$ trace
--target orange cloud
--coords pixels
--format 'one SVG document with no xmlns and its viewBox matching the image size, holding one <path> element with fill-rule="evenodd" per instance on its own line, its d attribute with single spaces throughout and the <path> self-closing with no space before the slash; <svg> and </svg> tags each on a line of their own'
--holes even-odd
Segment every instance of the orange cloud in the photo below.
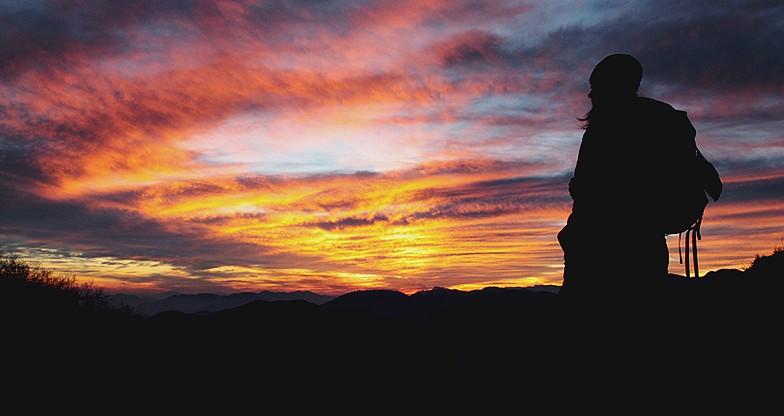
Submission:
<svg viewBox="0 0 784 416">
<path fill-rule="evenodd" d="M 267 258 L 307 259 L 306 275 L 331 275 L 342 288 L 395 287 L 409 291 L 418 289 L 422 282 L 454 285 L 491 280 L 498 285 L 525 285 L 537 282 L 557 283 L 559 257 L 551 255 L 558 221 L 553 221 L 553 214 L 562 213 L 564 206 L 556 192 L 540 183 L 515 179 L 525 166 L 478 160 L 425 165 L 415 170 L 390 172 L 386 174 L 317 175 L 303 177 L 233 178 L 193 181 L 173 181 L 147 187 L 123 204 L 104 202 L 104 208 L 129 209 L 173 229 L 185 227 L 202 230 L 202 238 L 235 242 L 255 246 Z M 279 266 L 263 267 L 253 266 L 255 276 L 291 275 Z M 492 270 L 466 277 L 466 272 L 490 261 L 499 267 L 499 277 L 494 279 Z M 509 278 L 509 269 L 522 268 L 524 264 L 535 269 L 552 268 L 553 274 L 520 271 L 519 279 Z M 215 273 L 227 279 L 238 279 L 237 274 L 215 269 L 204 273 Z"/>
</svg>

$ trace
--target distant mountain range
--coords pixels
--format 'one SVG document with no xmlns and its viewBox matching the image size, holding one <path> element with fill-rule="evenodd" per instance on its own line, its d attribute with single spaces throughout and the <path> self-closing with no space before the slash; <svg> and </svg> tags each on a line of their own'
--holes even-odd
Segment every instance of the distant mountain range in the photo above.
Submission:
<svg viewBox="0 0 784 416">
<path fill-rule="evenodd" d="M 290 292 L 276 291 L 244 292 L 229 294 L 202 293 L 196 294 L 171 294 L 161 298 L 124 294 L 111 294 L 106 297 L 113 305 L 130 307 L 136 316 L 147 318 L 165 312 L 176 312 L 186 314 L 208 314 L 239 307 L 252 302 L 301 301 L 334 308 L 351 304 L 355 307 L 380 316 L 387 315 L 404 316 L 413 319 L 420 319 L 419 313 L 426 317 L 436 309 L 460 303 L 468 299 L 479 298 L 490 293 L 507 293 L 507 296 L 532 293 L 544 293 L 552 296 L 559 293 L 560 285 L 538 285 L 530 287 L 515 287 L 507 288 L 489 287 L 481 290 L 469 291 L 452 290 L 438 287 L 409 295 L 391 290 L 373 290 L 357 291 L 338 296 L 329 296 L 307 291 L 294 291 Z M 766 256 L 757 256 L 753 264 L 747 270 L 725 269 L 709 272 L 700 278 L 687 278 L 681 275 L 670 274 L 667 284 L 673 293 L 690 295 L 690 299 L 715 298 L 720 295 L 737 297 L 768 293 L 772 288 L 784 282 L 784 250 L 775 250 L 773 254 Z"/>
<path fill-rule="evenodd" d="M 171 294 L 164 297 L 149 297 L 126 294 L 112 294 L 105 296 L 113 305 L 130 307 L 133 314 L 140 317 L 150 317 L 165 312 L 177 312 L 187 314 L 208 314 L 242 306 L 255 301 L 275 302 L 300 300 L 317 305 L 345 305 L 352 302 L 378 314 L 401 314 L 403 309 L 410 315 L 434 308 L 438 305 L 458 303 L 462 300 L 490 292 L 537 293 L 558 294 L 561 286 L 553 285 L 536 285 L 538 286 L 505 288 L 490 287 L 477 291 L 451 290 L 439 287 L 409 295 L 389 290 L 372 290 L 351 292 L 340 296 L 330 296 L 307 291 L 294 291 L 290 292 L 276 291 L 244 292 L 229 294 L 202 293 L 196 294 Z M 709 272 L 700 278 L 687 278 L 681 275 L 671 274 L 666 284 L 674 294 L 687 295 L 692 299 L 716 298 L 720 294 L 724 296 L 745 297 L 768 293 L 784 281 L 784 250 L 777 249 L 770 255 L 756 257 L 750 267 L 745 270 L 725 269 Z M 435 303 L 425 307 L 425 303 Z"/>
<path fill-rule="evenodd" d="M 254 301 L 265 301 L 269 302 L 280 301 L 301 300 L 318 305 L 327 303 L 339 297 L 319 294 L 309 291 L 297 291 L 287 292 L 266 290 L 258 292 L 243 292 L 232 294 L 216 294 L 210 293 L 188 294 L 173 294 L 160 298 L 147 297 L 138 295 L 124 294 L 109 294 L 106 298 L 116 306 L 127 306 L 132 308 L 134 314 L 143 317 L 150 317 L 162 312 L 174 311 L 189 314 L 201 314 L 217 312 L 223 310 L 238 307 Z M 524 289 L 539 292 L 558 293 L 560 286 L 554 285 L 537 285 L 532 287 L 520 288 L 511 288 L 507 290 L 517 290 Z M 372 290 L 368 293 L 393 293 L 405 296 L 401 292 Z M 431 291 L 427 290 L 413 295 L 417 299 L 425 296 Z M 349 297 L 357 296 L 360 292 L 351 293 Z M 446 290 L 437 286 L 433 291 Z M 466 293 L 459 291 L 451 291 L 455 293 Z M 346 302 L 343 298 L 340 302 Z"/>
<path fill-rule="evenodd" d="M 429 395 L 437 386 L 468 394 L 481 387 L 512 388 L 514 395 L 531 387 L 560 392 L 565 386 L 628 383 L 632 387 L 654 380 L 670 393 L 673 388 L 733 387 L 733 394 L 739 385 L 764 388 L 784 350 L 780 335 L 784 273 L 784 250 L 776 250 L 772 255 L 759 257 L 745 270 L 724 269 L 694 279 L 672 274 L 668 282 L 673 292 L 652 304 L 645 312 L 629 303 L 605 308 L 599 302 L 578 308 L 562 307 L 557 286 L 498 288 L 464 291 L 438 287 L 408 295 L 394 290 L 361 290 L 334 297 L 305 292 L 172 295 L 159 299 L 113 295 L 113 301 L 133 307 L 135 315 L 86 316 L 62 319 L 49 315 L 24 315 L 9 309 L 2 317 L 16 326 L 5 329 L 8 364 L 14 377 L 45 378 L 51 385 L 85 387 L 75 381 L 80 377 L 92 387 L 131 392 L 203 391 L 206 396 L 220 390 L 233 399 L 243 389 L 255 400 L 262 393 L 264 402 L 293 393 L 302 400 L 327 390 L 335 398 L 376 395 L 380 407 L 388 400 Z M 459 403 L 462 396 L 450 396 L 448 402 Z M 387 397 L 387 391 L 395 391 L 400 395 Z"/>
<path fill-rule="evenodd" d="M 333 296 L 322 295 L 308 291 L 279 292 L 273 291 L 262 291 L 260 292 L 243 292 L 231 294 L 214 294 L 210 293 L 190 294 L 173 294 L 161 299 L 127 294 L 115 294 L 107 295 L 108 300 L 117 306 L 127 305 L 132 308 L 134 313 L 140 316 L 148 317 L 162 312 L 171 311 L 186 313 L 210 313 L 240 306 L 256 300 L 271 301 L 303 300 L 319 305 L 332 300 Z"/>
</svg>

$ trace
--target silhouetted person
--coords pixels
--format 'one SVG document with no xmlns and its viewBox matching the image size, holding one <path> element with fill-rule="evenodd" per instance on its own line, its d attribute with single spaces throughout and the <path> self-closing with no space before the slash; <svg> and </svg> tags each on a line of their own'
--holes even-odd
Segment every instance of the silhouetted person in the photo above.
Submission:
<svg viewBox="0 0 784 416">
<path fill-rule="evenodd" d="M 592 107 L 584 118 L 584 132 L 569 190 L 573 203 L 567 224 L 557 237 L 564 252 L 564 271 L 561 298 L 568 300 L 583 300 L 598 306 L 616 301 L 628 301 L 629 305 L 643 305 L 642 300 L 650 300 L 661 286 L 668 272 L 669 252 L 659 214 L 664 204 L 674 202 L 663 197 L 666 186 L 677 181 L 667 169 L 694 155 L 696 132 L 685 112 L 674 109 L 670 104 L 637 95 L 643 73 L 642 65 L 629 54 L 613 54 L 602 59 L 594 68 L 589 78 Z"/>
</svg>

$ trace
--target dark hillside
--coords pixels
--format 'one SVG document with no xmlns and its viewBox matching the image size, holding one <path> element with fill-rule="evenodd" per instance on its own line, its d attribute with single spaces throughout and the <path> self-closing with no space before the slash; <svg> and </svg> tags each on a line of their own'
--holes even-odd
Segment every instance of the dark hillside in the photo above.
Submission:
<svg viewBox="0 0 784 416">
<path fill-rule="evenodd" d="M 8 373 L 27 383 L 45 376 L 48 383 L 68 384 L 76 374 L 92 374 L 85 382 L 93 388 L 144 386 L 148 388 L 254 388 L 270 392 L 294 389 L 337 389 L 343 383 L 358 391 L 398 380 L 422 391 L 441 384 L 490 383 L 496 379 L 513 379 L 519 385 L 535 382 L 562 383 L 565 373 L 578 378 L 598 373 L 631 379 L 657 377 L 696 377 L 700 383 L 737 382 L 756 384 L 761 371 L 767 374 L 780 362 L 782 343 L 779 339 L 784 250 L 777 250 L 769 256 L 758 256 L 747 269 L 714 271 L 694 280 L 671 274 L 666 293 L 645 314 L 634 308 L 602 307 L 579 309 L 564 306 L 556 292 L 529 288 L 487 288 L 471 292 L 439 288 L 408 295 L 393 291 L 357 291 L 318 304 L 304 300 L 257 300 L 215 312 L 186 313 L 171 311 L 143 317 L 51 299 L 15 286 L 19 281 L 3 280 L 3 317 Z"/>
</svg>

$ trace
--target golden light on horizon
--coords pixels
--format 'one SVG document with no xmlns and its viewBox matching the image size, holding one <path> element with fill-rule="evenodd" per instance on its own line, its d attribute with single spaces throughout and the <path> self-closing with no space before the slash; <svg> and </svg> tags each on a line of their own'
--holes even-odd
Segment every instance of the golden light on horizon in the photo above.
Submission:
<svg viewBox="0 0 784 416">
<path fill-rule="evenodd" d="M 543 253 L 552 248 L 552 238 L 536 243 L 523 237 L 534 232 L 531 226 L 556 228 L 547 209 L 529 210 L 524 214 L 508 198 L 515 198 L 513 190 L 482 185 L 515 174 L 514 170 L 479 170 L 488 167 L 487 161 L 463 162 L 419 166 L 416 170 L 373 174 L 302 175 L 246 180 L 232 176 L 164 182 L 143 187 L 123 209 L 129 209 L 168 228 L 196 230 L 206 239 L 246 244 L 256 249 L 262 258 L 301 259 L 303 267 L 285 267 L 262 260 L 255 266 L 222 266 L 201 270 L 202 279 L 227 287 L 246 288 L 255 280 L 257 287 L 279 287 L 281 279 L 288 281 L 283 287 L 296 287 L 309 279 L 329 279 L 338 291 L 353 288 L 389 287 L 390 281 L 397 281 L 399 289 L 408 292 L 428 286 L 454 286 L 459 276 L 493 263 L 502 273 L 512 274 L 521 261 L 535 263 L 536 254 L 526 261 L 527 253 Z M 498 285 L 514 285 L 541 281 L 557 283 L 559 276 L 527 276 L 498 278 Z M 475 274 L 474 278 L 483 281 L 489 277 Z M 244 254 L 252 257 L 254 249 Z M 106 207 L 116 206 L 104 201 Z M 546 236 L 547 231 L 535 231 Z"/>
</svg>

